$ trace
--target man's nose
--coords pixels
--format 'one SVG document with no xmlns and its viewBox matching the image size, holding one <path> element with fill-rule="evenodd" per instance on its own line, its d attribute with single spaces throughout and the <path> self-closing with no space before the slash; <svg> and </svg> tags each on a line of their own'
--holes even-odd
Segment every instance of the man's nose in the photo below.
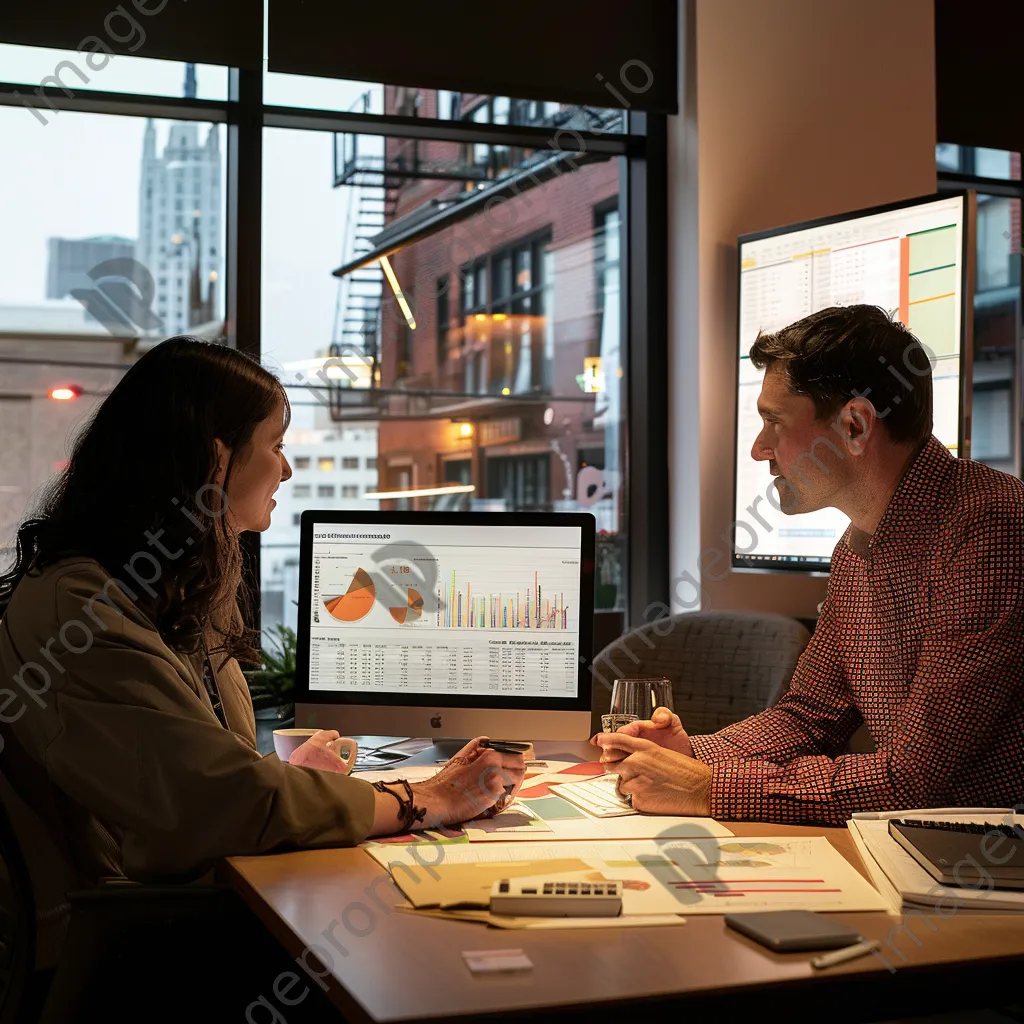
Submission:
<svg viewBox="0 0 1024 1024">
<path fill-rule="evenodd" d="M 751 451 L 751 456 L 754 461 L 771 461 L 774 457 L 774 450 L 765 444 L 762 439 L 762 435 L 760 433 L 755 439 Z"/>
</svg>

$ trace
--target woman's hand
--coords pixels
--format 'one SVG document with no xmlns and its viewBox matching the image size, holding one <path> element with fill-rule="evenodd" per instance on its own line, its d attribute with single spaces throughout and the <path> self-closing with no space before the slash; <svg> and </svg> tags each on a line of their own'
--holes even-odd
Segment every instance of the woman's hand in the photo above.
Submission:
<svg viewBox="0 0 1024 1024">
<path fill-rule="evenodd" d="M 684 729 L 678 716 L 665 707 L 659 707 L 653 712 L 651 720 L 630 722 L 620 728 L 614 733 L 598 733 L 591 739 L 591 743 L 602 748 L 601 762 L 609 770 L 615 770 L 615 766 L 629 754 L 629 749 L 620 744 L 616 744 L 614 736 L 623 735 L 647 740 L 663 748 L 692 758 L 692 751 L 688 735 Z"/>
<path fill-rule="evenodd" d="M 430 780 L 412 785 L 414 807 L 426 809 L 424 817 L 414 825 L 417 830 L 464 822 L 475 818 L 492 816 L 510 803 L 521 786 L 526 771 L 522 754 L 503 754 L 480 745 L 484 737 L 478 737 L 468 743 Z M 372 835 L 384 835 L 393 833 L 399 829 L 397 800 L 384 793 L 376 793 L 375 814 Z M 396 794 L 402 787 L 395 787 Z"/>
<path fill-rule="evenodd" d="M 482 737 L 476 737 L 463 748 L 431 779 L 413 786 L 417 806 L 427 806 L 426 822 L 432 820 L 441 824 L 451 824 L 495 815 L 511 803 L 522 784 L 525 772 L 524 760 L 522 754 L 506 754 L 481 746 Z"/>
<path fill-rule="evenodd" d="M 336 730 L 319 730 L 293 751 L 289 759 L 289 764 L 344 774 L 348 771 L 349 765 L 338 753 L 337 742 L 341 737 Z"/>
</svg>

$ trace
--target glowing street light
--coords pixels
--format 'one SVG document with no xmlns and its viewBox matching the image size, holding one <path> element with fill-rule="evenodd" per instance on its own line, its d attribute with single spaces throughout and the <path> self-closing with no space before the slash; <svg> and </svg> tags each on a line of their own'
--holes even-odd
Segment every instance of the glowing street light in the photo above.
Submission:
<svg viewBox="0 0 1024 1024">
<path fill-rule="evenodd" d="M 76 399 L 82 392 L 82 388 L 76 385 L 64 385 L 62 386 L 55 386 L 48 391 L 48 396 L 51 400 L 60 401 L 68 401 Z"/>
</svg>

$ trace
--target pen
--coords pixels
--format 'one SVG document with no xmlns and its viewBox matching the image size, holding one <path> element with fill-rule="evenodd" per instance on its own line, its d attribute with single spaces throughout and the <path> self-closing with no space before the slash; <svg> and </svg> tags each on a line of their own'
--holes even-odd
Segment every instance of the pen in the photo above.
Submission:
<svg viewBox="0 0 1024 1024">
<path fill-rule="evenodd" d="M 1012 808 L 991 808 L 959 807 L 957 808 L 930 808 L 895 811 L 865 812 L 856 812 L 851 816 L 855 820 L 882 820 L 910 816 L 928 816 L 958 814 L 1010 814 L 1014 813 Z"/>
<path fill-rule="evenodd" d="M 853 960 L 873 952 L 879 948 L 880 944 L 878 940 L 868 940 L 821 955 L 810 960 L 811 966 L 816 969 L 821 969 Z"/>
</svg>

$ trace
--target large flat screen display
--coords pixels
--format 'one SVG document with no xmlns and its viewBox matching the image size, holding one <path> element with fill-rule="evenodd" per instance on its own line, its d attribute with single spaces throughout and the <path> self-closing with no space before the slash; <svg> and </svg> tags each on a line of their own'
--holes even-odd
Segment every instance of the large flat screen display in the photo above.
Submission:
<svg viewBox="0 0 1024 1024">
<path fill-rule="evenodd" d="M 966 195 L 957 193 L 741 237 L 739 241 L 739 355 L 735 481 L 735 519 L 753 528 L 735 530 L 733 567 L 828 571 L 833 549 L 850 523 L 836 508 L 789 516 L 778 510 L 768 464 L 751 459 L 751 446 L 763 426 L 756 405 L 764 373 L 750 362 L 749 351 L 759 332 L 774 332 L 812 313 L 830 306 L 870 303 L 893 313 L 922 342 L 933 363 L 934 435 L 956 455 L 963 439 L 961 404 L 966 265 L 965 228 Z M 746 510 L 760 496 L 755 510 L 765 523 L 754 521 Z"/>
<path fill-rule="evenodd" d="M 493 706 L 571 708 L 581 699 L 581 653 L 589 650 L 593 599 L 593 517 L 582 515 L 535 516 L 396 514 L 346 519 L 346 512 L 303 513 L 303 561 L 300 582 L 300 658 L 310 699 L 484 707 Z"/>
</svg>

